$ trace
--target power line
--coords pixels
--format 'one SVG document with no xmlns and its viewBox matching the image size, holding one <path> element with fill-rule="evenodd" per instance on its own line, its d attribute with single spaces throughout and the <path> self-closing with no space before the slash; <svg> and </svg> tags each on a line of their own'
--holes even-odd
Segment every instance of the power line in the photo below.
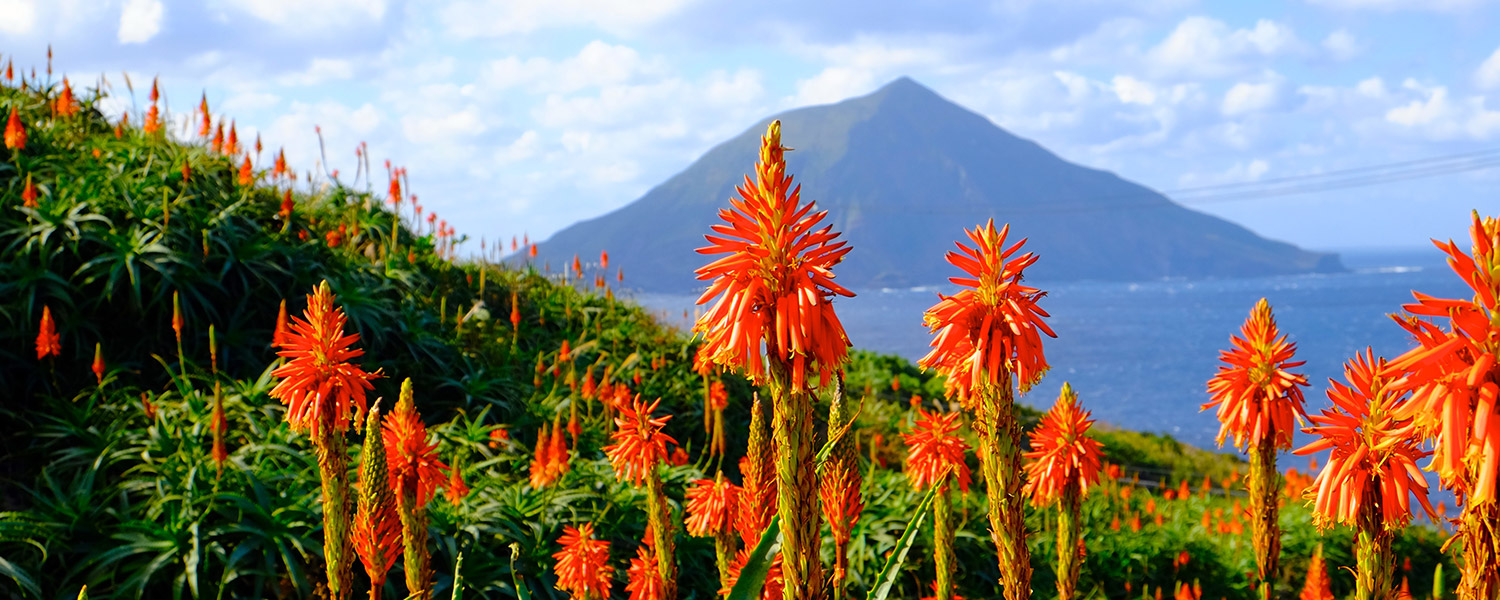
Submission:
<svg viewBox="0 0 1500 600">
<path fill-rule="evenodd" d="M 1006 214 L 1042 214 L 1102 211 L 1199 205 L 1262 199 L 1290 195 L 1339 190 L 1485 170 L 1500 166 L 1500 148 L 1342 169 L 1320 173 L 1287 176 L 1263 180 L 1198 186 L 1160 192 L 1146 188 L 1139 192 L 1091 196 L 1051 197 L 1049 204 L 1007 209 Z M 926 207 L 920 212 L 969 214 L 996 208 L 988 205 L 972 204 L 966 206 Z M 867 203 L 860 206 L 861 210 L 911 212 L 910 205 L 872 205 Z M 1099 203 L 1104 200 L 1124 200 L 1139 199 L 1150 201 Z M 1160 198 L 1168 198 L 1178 204 L 1162 202 Z"/>
</svg>

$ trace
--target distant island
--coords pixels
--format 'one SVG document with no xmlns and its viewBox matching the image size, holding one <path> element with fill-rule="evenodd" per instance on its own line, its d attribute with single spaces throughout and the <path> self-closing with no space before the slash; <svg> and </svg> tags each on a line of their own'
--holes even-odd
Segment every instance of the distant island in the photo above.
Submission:
<svg viewBox="0 0 1500 600">
<path fill-rule="evenodd" d="M 991 219 L 1012 225 L 1012 235 L 1030 238 L 1027 248 L 1043 257 L 1027 274 L 1040 281 L 1092 280 L 1135 281 L 1169 278 L 1234 278 L 1345 270 L 1336 254 L 1310 251 L 1262 237 L 1240 225 L 1178 205 L 1161 194 L 1109 172 L 1075 165 L 903 76 L 868 95 L 829 105 L 801 108 L 770 117 L 717 146 L 682 171 L 633 202 L 606 215 L 573 224 L 538 245 L 538 260 L 559 266 L 577 257 L 597 257 L 602 249 L 629 272 L 628 286 L 650 291 L 680 292 L 702 286 L 691 273 L 705 262 L 694 250 L 705 245 L 703 237 L 755 161 L 759 135 L 771 119 L 782 120 L 789 168 L 805 197 L 829 212 L 829 221 L 855 249 L 837 269 L 838 282 L 851 288 L 906 287 L 943 283 L 949 274 L 942 257 L 962 235 L 962 229 Z"/>
</svg>

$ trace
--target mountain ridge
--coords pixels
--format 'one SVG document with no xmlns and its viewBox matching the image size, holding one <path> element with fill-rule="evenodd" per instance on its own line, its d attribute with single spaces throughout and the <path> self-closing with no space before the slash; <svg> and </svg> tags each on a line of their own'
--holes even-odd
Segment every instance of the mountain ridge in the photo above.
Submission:
<svg viewBox="0 0 1500 600">
<path fill-rule="evenodd" d="M 781 119 L 789 171 L 807 199 L 830 213 L 827 221 L 855 248 L 837 270 L 839 283 L 852 288 L 909 287 L 941 283 L 950 274 L 941 259 L 963 231 L 990 218 L 1011 224 L 1013 235 L 1030 238 L 1027 247 L 1042 258 L 1028 273 L 1037 280 L 1133 280 L 1257 276 L 1344 270 L 1335 254 L 1306 251 L 1286 243 L 1263 238 L 1242 226 L 1178 205 L 1161 194 L 1109 172 L 1070 163 L 1035 142 L 1010 133 L 977 114 L 942 97 L 908 77 L 900 77 L 872 93 L 833 104 L 798 108 L 765 119 L 713 148 L 679 172 L 620 209 L 570 225 L 537 246 L 538 261 L 570 261 L 573 255 L 592 257 L 605 250 L 630 273 L 629 286 L 649 291 L 685 291 L 700 286 L 691 273 L 705 262 L 695 251 L 740 181 L 753 169 L 760 134 L 772 119 Z"/>
</svg>

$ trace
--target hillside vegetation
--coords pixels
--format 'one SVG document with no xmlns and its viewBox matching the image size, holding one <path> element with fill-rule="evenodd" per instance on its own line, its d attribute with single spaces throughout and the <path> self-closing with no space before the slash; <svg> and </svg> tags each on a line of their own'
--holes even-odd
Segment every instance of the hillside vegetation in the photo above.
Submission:
<svg viewBox="0 0 1500 600">
<path fill-rule="evenodd" d="M 325 589 L 317 463 L 304 437 L 288 428 L 283 405 L 269 395 L 280 360 L 272 343 L 281 304 L 295 318 L 318 283 L 327 281 L 365 353 L 354 361 L 381 374 L 370 397 L 388 411 L 407 377 L 443 461 L 459 470 L 468 492 L 432 501 L 429 528 L 437 593 L 446 598 L 458 580 L 466 597 L 559 598 L 552 559 L 564 525 L 593 522 L 618 571 L 613 597 L 624 597 L 624 569 L 644 533 L 643 492 L 617 479 L 602 451 L 613 428 L 601 387 L 657 399 L 683 454 L 662 472 L 678 520 L 685 486 L 722 468 L 737 481 L 753 387 L 727 374 L 726 452 L 713 457 L 704 424 L 705 380 L 691 368 L 698 342 L 597 284 L 615 281 L 600 259 L 585 264 L 581 274 L 540 272 L 531 265 L 502 267 L 481 258 L 456 259 L 456 238 L 405 203 L 392 204 L 385 175 L 372 176 L 367 154 L 353 179 L 279 171 L 271 149 L 200 134 L 198 113 L 175 119 L 145 111 L 105 116 L 95 91 L 79 95 L 75 114 L 58 110 L 63 84 L 7 81 L 0 89 L 0 119 L 17 110 L 27 138 L 23 149 L 0 151 L 0 418 L 0 598 L 73 598 L 84 584 L 93 598 L 309 597 Z M 1206 598 L 1250 598 L 1246 573 L 1254 569 L 1235 492 L 1223 489 L 1244 467 L 1237 458 L 1183 446 L 1167 437 L 1096 428 L 1108 458 L 1122 468 L 1084 502 L 1086 553 L 1080 590 L 1089 597 L 1143 597 L 1197 580 Z M 851 543 L 851 587 L 863 594 L 921 500 L 900 470 L 916 394 L 929 409 L 942 399 L 943 381 L 894 356 L 856 351 L 847 367 L 847 385 L 861 410 L 853 433 L 866 474 L 865 509 Z M 984 517 L 982 492 L 958 500 L 959 592 L 969 598 L 995 597 L 997 571 Z M 1286 504 L 1283 595 L 1294 594 L 1313 546 L 1323 543 L 1331 565 L 1352 565 L 1347 530 L 1320 536 L 1299 499 Z M 682 536 L 677 539 L 682 598 L 713 598 L 719 584 L 711 539 Z M 542 426 L 557 431 L 576 418 L 579 434 L 568 441 L 569 469 L 552 485 L 532 486 L 531 465 Z M 1415 526 L 1398 537 L 1397 552 L 1410 559 L 1411 589 L 1428 590 L 1445 533 Z M 1052 594 L 1050 512 L 1030 515 L 1037 595 Z M 921 535 L 892 596 L 918 597 L 933 577 L 927 538 Z M 34 350 L 45 309 L 60 335 L 61 355 L 38 359 Z M 225 407 L 227 461 L 216 465 L 212 422 L 216 393 Z M 1333 572 L 1336 593 L 1352 588 L 1352 575 Z M 384 586 L 389 597 L 403 597 L 402 581 L 394 575 Z M 1160 491 L 1184 486 L 1193 494 L 1168 501 Z M 1081 390 L 1083 404 L 1109 402 Z M 1039 415 L 1021 408 L 1028 429 Z"/>
</svg>

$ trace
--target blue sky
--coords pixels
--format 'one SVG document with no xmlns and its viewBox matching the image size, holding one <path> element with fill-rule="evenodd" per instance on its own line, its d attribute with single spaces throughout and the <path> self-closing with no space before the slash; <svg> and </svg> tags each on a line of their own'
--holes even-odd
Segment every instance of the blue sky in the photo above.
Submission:
<svg viewBox="0 0 1500 600">
<path fill-rule="evenodd" d="M 373 156 L 409 167 L 412 191 L 466 235 L 506 240 L 523 233 L 542 239 L 564 225 L 618 208 L 680 170 L 708 148 L 777 111 L 864 94 L 903 74 L 1067 158 L 1164 190 L 1291 177 L 1500 147 L 1500 9 L 1480 0 L 1294 0 L 1283 2 L 1102 1 L 909 2 L 900 0 L 715 2 L 700 0 L 461 0 L 456 2 L 253 0 L 0 0 L 0 57 L 40 70 L 51 42 L 57 71 L 90 88 L 102 72 L 112 85 L 108 110 L 120 113 L 132 104 L 119 74 L 128 69 L 141 105 L 151 76 L 159 76 L 172 109 L 185 115 L 205 91 L 212 109 L 235 119 L 245 140 L 257 133 L 304 171 L 318 160 L 315 124 L 325 133 L 330 166 L 351 174 L 356 144 L 367 141 Z M 1314 248 L 1422 246 L 1428 237 L 1463 237 L 1469 209 L 1500 214 L 1500 168 L 1307 194 L 1183 203 L 1245 224 L 1261 234 Z"/>
</svg>

